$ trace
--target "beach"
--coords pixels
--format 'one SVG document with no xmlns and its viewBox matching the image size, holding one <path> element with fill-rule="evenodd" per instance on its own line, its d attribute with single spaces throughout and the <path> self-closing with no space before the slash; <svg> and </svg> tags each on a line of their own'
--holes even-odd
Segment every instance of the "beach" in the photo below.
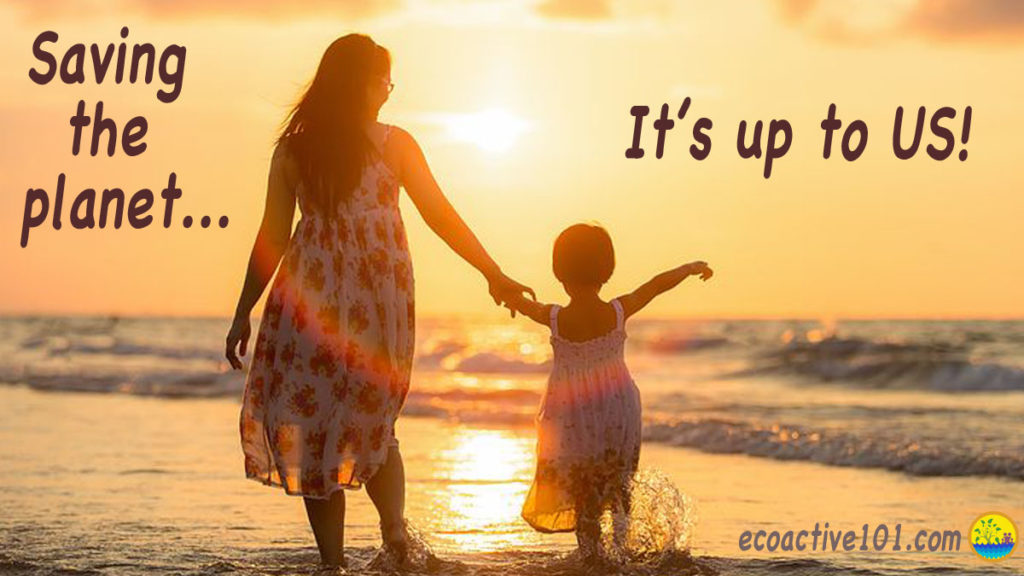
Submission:
<svg viewBox="0 0 1024 576">
<path fill-rule="evenodd" d="M 632 325 L 628 360 L 644 397 L 645 437 L 640 468 L 666 478 L 686 498 L 687 532 L 668 564 L 625 567 L 626 573 L 737 574 L 955 573 L 960 574 L 1020 574 L 1024 568 L 1019 552 L 1004 563 L 985 562 L 972 553 L 966 534 L 977 515 L 994 510 L 1024 521 L 1023 442 L 1024 375 L 1019 352 L 1024 323 L 866 323 L 654 321 Z M 306 574 L 315 572 L 317 555 L 300 499 L 244 478 L 237 432 L 241 375 L 228 373 L 217 355 L 225 320 L 69 318 L 1 320 L 0 455 L 8 470 L 0 492 L 0 574 Z M 480 574 L 571 573 L 563 562 L 574 542 L 571 534 L 546 535 L 533 532 L 518 516 L 534 466 L 532 418 L 543 385 L 548 354 L 544 330 L 520 323 L 430 318 L 421 323 L 412 390 L 397 428 L 408 479 L 407 518 L 429 550 L 412 572 Z M 743 531 L 809 531 L 828 522 L 832 530 L 869 531 L 869 544 L 878 524 L 901 528 L 905 545 L 919 530 L 961 532 L 959 551 L 885 550 L 759 552 L 738 547 Z M 350 573 L 376 573 L 377 516 L 364 491 L 349 492 L 346 532 Z M 682 509 L 654 493 L 640 504 L 648 518 Z"/>
</svg>

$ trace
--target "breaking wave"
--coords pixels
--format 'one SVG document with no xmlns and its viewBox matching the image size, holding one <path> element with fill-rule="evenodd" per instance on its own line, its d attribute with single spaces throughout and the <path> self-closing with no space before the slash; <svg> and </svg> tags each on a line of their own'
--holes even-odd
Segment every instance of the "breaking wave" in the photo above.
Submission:
<svg viewBox="0 0 1024 576">
<path fill-rule="evenodd" d="M 651 424 L 645 427 L 644 440 L 693 448 L 712 453 L 733 453 L 784 460 L 801 460 L 831 465 L 864 468 L 880 468 L 920 476 L 995 476 L 1024 480 L 1024 453 L 986 452 L 964 446 L 937 445 L 926 446 L 913 439 L 880 435 L 874 436 L 775 424 L 766 426 L 720 419 L 699 419 L 669 423 Z"/>
<path fill-rule="evenodd" d="M 793 342 L 762 356 L 751 369 L 743 371 L 737 375 L 754 375 L 775 373 L 796 374 L 827 382 L 851 382 L 870 387 L 920 389 L 947 392 L 993 391 L 1024 391 L 1024 368 L 1002 364 L 975 362 L 968 357 L 964 348 L 946 344 L 925 344 L 878 342 L 864 339 L 831 337 L 817 342 Z"/>
</svg>

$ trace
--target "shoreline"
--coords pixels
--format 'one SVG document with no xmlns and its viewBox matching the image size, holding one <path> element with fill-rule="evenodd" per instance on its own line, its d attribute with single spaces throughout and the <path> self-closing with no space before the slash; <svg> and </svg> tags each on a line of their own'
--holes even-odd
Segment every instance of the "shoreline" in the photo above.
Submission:
<svg viewBox="0 0 1024 576">
<path fill-rule="evenodd" d="M 0 549 L 21 551 L 8 562 L 46 560 L 56 542 L 75 542 L 81 570 L 121 561 L 127 541 L 166 563 L 188 563 L 208 554 L 230 564 L 244 557 L 243 550 L 257 550 L 269 560 L 274 549 L 292 559 L 316 558 L 299 500 L 244 479 L 236 426 L 238 403 L 222 398 L 158 402 L 133 396 L 39 393 L 26 387 L 0 387 L 0 456 L 10 465 L 13 480 L 0 489 L 0 508 L 13 511 L 0 520 Z M 741 531 L 753 528 L 797 529 L 827 521 L 834 527 L 857 528 L 864 523 L 903 523 L 905 530 L 921 528 L 964 530 L 983 507 L 1024 518 L 1024 509 L 1011 504 L 1024 501 L 1024 482 L 981 478 L 916 478 L 890 472 L 782 461 L 731 454 L 715 454 L 648 443 L 641 450 L 641 469 L 661 469 L 679 489 L 697 502 L 692 552 L 697 561 L 739 573 L 762 570 L 779 573 L 781 566 L 801 565 L 827 573 L 852 568 L 891 571 L 952 566 L 969 573 L 986 567 L 966 548 L 954 553 L 747 554 L 738 550 Z M 573 548 L 572 535 L 537 535 L 518 518 L 518 509 L 533 474 L 533 431 L 487 429 L 409 415 L 397 421 L 407 472 L 407 516 L 441 559 L 483 566 L 481 573 L 514 574 L 523 563 L 546 565 Z M 370 549 L 378 543 L 375 512 L 361 490 L 349 496 L 346 543 L 354 549 Z M 52 505 L 70 511 L 61 526 L 47 523 Z M 1024 567 L 1024 560 L 1017 556 L 999 565 L 1009 574 Z M 38 459 L 26 446 L 48 452 L 52 458 Z M 166 549 L 167 535 L 174 535 L 175 549 Z M 140 567 L 153 566 L 149 560 L 139 559 Z"/>
</svg>

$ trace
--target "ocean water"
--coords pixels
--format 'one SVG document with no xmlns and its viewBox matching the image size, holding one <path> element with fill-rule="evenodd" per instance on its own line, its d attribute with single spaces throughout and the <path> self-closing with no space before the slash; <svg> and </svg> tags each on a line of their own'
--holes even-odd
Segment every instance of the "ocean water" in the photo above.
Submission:
<svg viewBox="0 0 1024 576">
<path fill-rule="evenodd" d="M 1019 551 L 1006 563 L 983 562 L 972 553 L 966 538 L 974 517 L 995 509 L 1024 521 L 1024 321 L 907 321 L 635 321 L 628 326 L 627 360 L 643 395 L 645 426 L 642 465 L 652 482 L 635 510 L 635 526 L 669 551 L 619 566 L 619 572 L 642 574 L 1024 573 Z M 304 574 L 316 572 L 316 554 L 300 501 L 243 478 L 236 422 L 243 379 L 221 359 L 226 319 L 0 318 L 0 456 L 8 479 L 0 485 L 0 574 L 222 574 Z M 534 534 L 517 516 L 534 468 L 532 421 L 551 359 L 546 330 L 526 320 L 420 319 L 414 381 L 398 430 L 408 475 L 408 517 L 424 542 L 412 572 L 479 574 L 592 573 L 572 559 L 572 536 Z M 959 551 L 753 552 L 738 548 L 743 530 L 812 530 L 816 522 L 849 531 L 885 523 L 889 530 L 959 530 L 965 537 Z M 363 492 L 349 496 L 349 573 L 388 572 L 377 552 L 376 516 Z"/>
</svg>

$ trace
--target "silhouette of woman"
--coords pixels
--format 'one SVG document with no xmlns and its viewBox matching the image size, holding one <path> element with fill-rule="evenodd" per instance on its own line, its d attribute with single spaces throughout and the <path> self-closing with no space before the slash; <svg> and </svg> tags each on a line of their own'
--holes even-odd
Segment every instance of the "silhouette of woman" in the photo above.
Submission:
<svg viewBox="0 0 1024 576">
<path fill-rule="evenodd" d="M 264 216 L 250 256 L 246 277 L 226 344 L 226 358 L 238 370 L 250 336 L 250 312 L 277 269 L 277 275 L 266 302 L 247 377 L 240 419 L 240 431 L 247 477 L 303 497 L 323 564 L 343 564 L 344 491 L 365 486 L 380 516 L 384 547 L 403 560 L 408 545 L 404 519 L 404 469 L 393 428 L 408 391 L 414 346 L 414 311 L 412 266 L 398 204 L 398 186 L 404 187 L 429 227 L 485 277 L 495 304 L 533 291 L 505 276 L 443 195 L 415 139 L 403 129 L 378 122 L 377 115 L 392 89 L 389 53 L 366 36 L 353 34 L 335 40 L 324 54 L 312 82 L 290 114 L 272 156 Z M 291 233 L 296 202 L 302 215 Z"/>
</svg>

